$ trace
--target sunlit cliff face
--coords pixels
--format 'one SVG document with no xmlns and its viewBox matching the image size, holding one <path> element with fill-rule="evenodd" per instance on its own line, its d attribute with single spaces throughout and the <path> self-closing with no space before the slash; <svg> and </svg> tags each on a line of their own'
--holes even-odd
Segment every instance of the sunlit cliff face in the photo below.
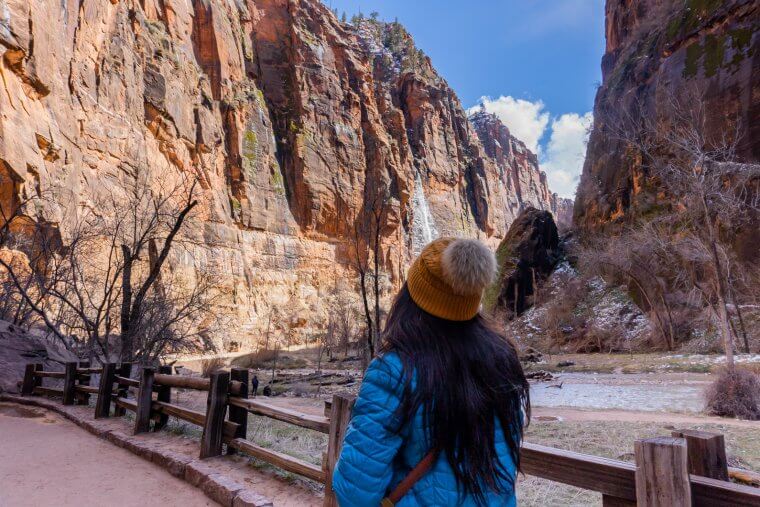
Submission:
<svg viewBox="0 0 760 507">
<path fill-rule="evenodd" d="M 35 10 L 33 2 L 12 2 L 0 21 L 2 89 L 0 93 L 0 166 L 15 184 L 0 191 L 3 205 L 14 196 L 37 197 L 38 202 L 25 211 L 32 220 L 48 222 L 59 230 L 64 244 L 80 212 L 142 174 L 157 186 L 197 178 L 200 203 L 185 227 L 186 247 L 170 256 L 170 269 L 215 275 L 218 312 L 231 317 L 225 341 L 252 342 L 264 331 L 271 307 L 293 304 L 314 316 L 298 330 L 304 335 L 318 331 L 326 320 L 325 295 L 340 281 L 354 282 L 352 232 L 369 214 L 369 204 L 380 189 L 387 189 L 389 204 L 382 217 L 381 263 L 392 285 L 398 284 L 413 253 L 414 228 L 426 223 L 435 233 L 479 237 L 495 246 L 524 204 L 550 210 L 556 203 L 530 152 L 522 151 L 501 159 L 483 149 L 497 130 L 476 132 L 457 98 L 401 25 L 365 20 L 356 26 L 339 22 L 321 2 L 273 0 L 172 0 L 116 3 L 63 0 Z M 425 205 L 413 206 L 417 177 Z"/>
</svg>

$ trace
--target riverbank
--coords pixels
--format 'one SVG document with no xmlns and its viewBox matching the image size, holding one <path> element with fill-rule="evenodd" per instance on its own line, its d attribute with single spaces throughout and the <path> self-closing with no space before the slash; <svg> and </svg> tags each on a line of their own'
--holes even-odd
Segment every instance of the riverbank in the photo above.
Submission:
<svg viewBox="0 0 760 507">
<path fill-rule="evenodd" d="M 526 371 L 543 370 L 553 372 L 578 373 L 615 373 L 620 374 L 659 373 L 663 374 L 672 373 L 715 373 L 725 366 L 725 356 L 716 354 L 655 353 L 611 354 L 595 353 L 591 354 L 544 354 L 540 362 L 529 362 L 524 365 Z M 760 373 L 760 354 L 737 354 L 734 359 L 738 365 Z"/>
</svg>

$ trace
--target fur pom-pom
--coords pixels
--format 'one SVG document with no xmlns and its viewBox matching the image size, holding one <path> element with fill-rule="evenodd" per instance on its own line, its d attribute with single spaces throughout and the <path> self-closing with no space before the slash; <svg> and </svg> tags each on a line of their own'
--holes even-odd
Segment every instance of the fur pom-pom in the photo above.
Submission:
<svg viewBox="0 0 760 507">
<path fill-rule="evenodd" d="M 451 243 L 444 249 L 441 260 L 441 267 L 445 281 L 457 294 L 464 295 L 478 294 L 493 281 L 496 273 L 496 260 L 494 254 L 480 241 L 469 239 L 457 239 Z"/>
</svg>

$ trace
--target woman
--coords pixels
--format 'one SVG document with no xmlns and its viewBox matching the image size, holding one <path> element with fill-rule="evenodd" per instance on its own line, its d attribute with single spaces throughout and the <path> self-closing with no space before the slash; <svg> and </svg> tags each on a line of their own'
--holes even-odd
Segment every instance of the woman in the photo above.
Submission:
<svg viewBox="0 0 760 507">
<path fill-rule="evenodd" d="M 442 238 L 428 244 L 409 270 L 407 282 L 395 299 L 384 330 L 380 356 L 372 361 L 365 375 L 334 475 L 332 485 L 341 507 L 386 505 L 409 506 L 486 505 L 515 506 L 514 482 L 519 464 L 519 449 L 523 428 L 529 419 L 528 387 L 514 346 L 478 313 L 483 290 L 494 278 L 496 267 L 494 256 L 482 243 L 474 240 Z"/>
</svg>

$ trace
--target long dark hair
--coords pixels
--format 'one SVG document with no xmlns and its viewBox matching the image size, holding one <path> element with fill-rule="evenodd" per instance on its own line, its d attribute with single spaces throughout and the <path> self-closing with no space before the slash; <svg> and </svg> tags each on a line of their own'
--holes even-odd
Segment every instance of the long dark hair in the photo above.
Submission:
<svg viewBox="0 0 760 507">
<path fill-rule="evenodd" d="M 454 473 L 459 492 L 472 495 L 479 504 L 485 503 L 485 493 L 489 490 L 500 493 L 507 487 L 514 487 L 513 479 L 499 459 L 495 446 L 495 420 L 499 421 L 513 460 L 519 470 L 519 447 L 524 426 L 530 419 L 529 385 L 523 373 L 515 346 L 480 314 L 468 321 L 458 322 L 438 318 L 422 310 L 412 299 L 405 284 L 394 301 L 383 332 L 381 352 L 396 352 L 402 361 L 404 373 L 404 389 L 403 400 L 398 410 L 399 432 L 415 415 L 421 407 L 429 444 L 445 456 Z M 417 384 L 412 388 L 413 376 Z"/>
</svg>

